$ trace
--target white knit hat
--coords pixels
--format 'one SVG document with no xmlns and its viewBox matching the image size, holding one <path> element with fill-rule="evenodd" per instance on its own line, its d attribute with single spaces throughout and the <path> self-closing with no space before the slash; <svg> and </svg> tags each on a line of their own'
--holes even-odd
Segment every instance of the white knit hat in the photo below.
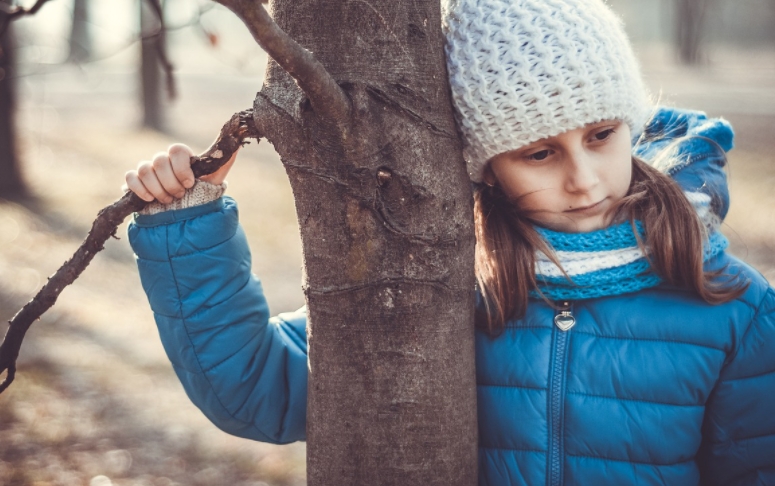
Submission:
<svg viewBox="0 0 775 486">
<path fill-rule="evenodd" d="M 480 183 L 487 160 L 495 155 L 520 148 L 536 141 L 603 120 L 618 119 L 628 123 L 634 136 L 640 133 L 651 111 L 651 105 L 638 65 L 619 18 L 600 0 L 442 0 L 444 33 L 446 37 L 446 53 L 449 77 L 457 118 L 465 140 L 464 154 L 471 179 Z"/>
</svg>

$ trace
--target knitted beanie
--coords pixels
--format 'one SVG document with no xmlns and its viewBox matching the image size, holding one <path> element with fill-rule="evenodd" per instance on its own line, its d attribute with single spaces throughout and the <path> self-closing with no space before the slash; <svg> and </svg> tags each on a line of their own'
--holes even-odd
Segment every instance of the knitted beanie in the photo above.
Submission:
<svg viewBox="0 0 775 486">
<path fill-rule="evenodd" d="M 465 141 L 464 153 L 471 179 L 480 183 L 487 160 L 495 155 L 520 148 L 536 141 L 604 120 L 618 119 L 628 123 L 635 137 L 640 133 L 651 111 L 651 105 L 638 65 L 619 18 L 600 0 L 442 0 L 445 47 L 450 84 L 458 122 Z"/>
</svg>

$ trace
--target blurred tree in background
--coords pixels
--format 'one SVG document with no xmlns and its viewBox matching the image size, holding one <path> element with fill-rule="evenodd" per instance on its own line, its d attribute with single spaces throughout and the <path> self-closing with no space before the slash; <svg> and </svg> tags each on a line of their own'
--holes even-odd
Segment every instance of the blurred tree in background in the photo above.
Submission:
<svg viewBox="0 0 775 486">
<path fill-rule="evenodd" d="M 165 96 L 162 81 L 163 74 L 159 57 L 159 44 L 165 42 L 162 24 L 156 12 L 151 8 L 146 0 L 138 0 L 140 12 L 140 40 L 141 46 L 140 67 L 141 93 L 143 112 L 142 124 L 145 127 L 163 131 L 165 127 L 166 116 L 165 109 Z"/>
<path fill-rule="evenodd" d="M 73 20 L 71 26 L 71 31 L 69 41 L 69 50 L 68 61 L 76 63 L 86 62 L 90 59 L 92 51 L 92 45 L 89 27 L 90 22 L 89 17 L 89 0 L 74 0 L 73 7 Z"/>
<path fill-rule="evenodd" d="M 17 145 L 15 125 L 16 92 L 15 85 L 15 65 L 13 27 L 9 25 L 0 39 L 0 197 L 7 198 L 21 195 L 25 193 L 25 187 L 20 173 L 16 147 Z M 10 6 L 10 0 L 0 0 L 3 7 Z"/>
<path fill-rule="evenodd" d="M 676 10 L 675 19 L 675 38 L 676 48 L 681 62 L 688 64 L 696 64 L 701 60 L 704 35 L 704 28 L 706 21 L 708 9 L 712 6 L 713 0 L 675 0 L 675 6 Z"/>
</svg>

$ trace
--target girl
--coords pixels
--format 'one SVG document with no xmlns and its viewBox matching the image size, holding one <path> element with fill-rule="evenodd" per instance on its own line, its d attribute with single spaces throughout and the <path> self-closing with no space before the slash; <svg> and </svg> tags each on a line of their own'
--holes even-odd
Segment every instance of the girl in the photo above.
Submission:
<svg viewBox="0 0 775 486">
<path fill-rule="evenodd" d="M 479 293 L 477 365 L 481 485 L 775 484 L 775 417 L 768 402 L 775 396 L 775 293 L 756 271 L 724 252 L 726 240 L 716 231 L 728 208 L 724 152 L 732 148 L 732 129 L 722 120 L 710 120 L 700 113 L 650 107 L 635 59 L 617 18 L 598 0 L 456 0 L 444 5 L 444 21 L 450 82 L 475 193 Z M 250 273 L 250 259 L 233 200 L 221 196 L 228 165 L 205 181 L 195 182 L 188 167 L 189 150 L 179 145 L 127 175 L 127 186 L 152 204 L 129 227 L 130 238 L 165 348 L 190 397 L 216 425 L 233 434 L 280 444 L 305 438 L 307 377 L 305 311 L 270 317 L 259 283 Z"/>
</svg>

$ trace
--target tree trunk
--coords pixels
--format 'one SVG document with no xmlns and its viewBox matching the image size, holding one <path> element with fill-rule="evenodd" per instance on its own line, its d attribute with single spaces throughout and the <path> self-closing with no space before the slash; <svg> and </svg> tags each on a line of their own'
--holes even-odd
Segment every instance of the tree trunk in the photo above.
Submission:
<svg viewBox="0 0 775 486">
<path fill-rule="evenodd" d="M 710 0 L 675 0 L 676 4 L 675 27 L 675 37 L 676 47 L 680 61 L 686 64 L 696 64 L 701 61 L 702 56 L 703 36 L 703 29 Z"/>
<path fill-rule="evenodd" d="M 25 187 L 20 172 L 16 149 L 15 110 L 16 99 L 15 84 L 15 67 L 13 33 L 13 26 L 10 25 L 0 40 L 0 197 L 17 197 L 25 193 Z M 9 0 L 1 0 L 4 4 L 9 4 Z"/>
<path fill-rule="evenodd" d="M 769 0 L 768 4 L 769 20 L 770 18 L 769 24 L 770 26 L 768 40 L 775 43 L 775 0 Z"/>
<path fill-rule="evenodd" d="M 141 92 L 143 112 L 143 126 L 149 128 L 162 131 L 166 128 L 166 113 L 162 79 L 163 75 L 157 48 L 158 37 L 152 34 L 158 33 L 162 35 L 160 22 L 157 15 L 148 5 L 147 0 L 138 0 L 140 5 L 141 58 L 140 62 Z"/>
<path fill-rule="evenodd" d="M 90 59 L 92 47 L 91 38 L 89 27 L 88 0 L 74 0 L 73 9 L 73 19 L 71 27 L 71 32 L 69 40 L 69 50 L 68 61 L 76 63 L 86 62 Z"/>
<path fill-rule="evenodd" d="M 390 2 L 311 0 L 276 0 L 269 5 L 276 23 L 319 59 L 352 100 L 351 130 L 341 139 L 314 112 L 294 81 L 276 64 L 271 61 L 263 88 L 256 98 L 257 124 L 280 154 L 292 185 L 301 233 L 309 320 L 308 479 L 310 485 L 475 485 L 477 478 L 477 443 L 473 324 L 474 292 L 474 241 L 471 192 L 453 117 L 444 59 L 439 0 L 398 0 Z"/>
</svg>

